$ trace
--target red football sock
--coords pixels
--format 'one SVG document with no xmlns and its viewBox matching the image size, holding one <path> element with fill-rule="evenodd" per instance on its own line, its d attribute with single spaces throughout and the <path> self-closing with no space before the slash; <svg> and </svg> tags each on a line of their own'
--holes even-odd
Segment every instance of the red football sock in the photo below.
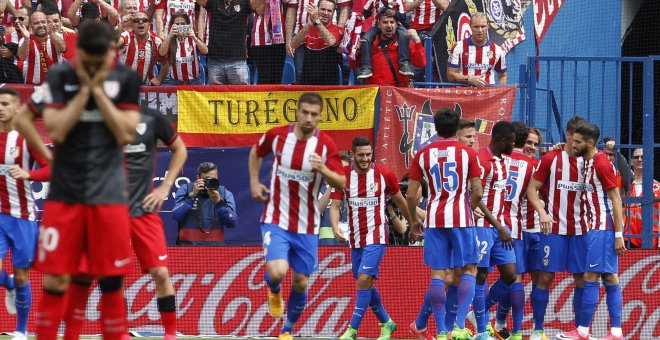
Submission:
<svg viewBox="0 0 660 340">
<path fill-rule="evenodd" d="M 36 327 L 37 339 L 42 340 L 56 340 L 58 329 L 66 308 L 67 300 L 66 302 L 65 292 L 55 292 L 44 290 L 36 315 Z"/>
<path fill-rule="evenodd" d="M 101 315 L 103 338 L 109 340 L 121 339 L 128 332 L 127 321 L 126 303 L 124 297 L 122 288 L 118 290 L 109 292 L 103 292 L 101 299 Z"/>
<path fill-rule="evenodd" d="M 80 338 L 81 330 L 85 317 L 86 305 L 88 300 L 90 285 L 79 283 L 74 281 L 70 285 L 67 294 L 67 306 L 66 313 L 64 318 L 66 327 L 65 326 L 64 340 L 76 340 Z"/>
<path fill-rule="evenodd" d="M 175 334 L 176 332 L 176 312 L 167 312 L 161 311 L 160 313 L 163 326 L 165 330 L 165 334 Z"/>
</svg>

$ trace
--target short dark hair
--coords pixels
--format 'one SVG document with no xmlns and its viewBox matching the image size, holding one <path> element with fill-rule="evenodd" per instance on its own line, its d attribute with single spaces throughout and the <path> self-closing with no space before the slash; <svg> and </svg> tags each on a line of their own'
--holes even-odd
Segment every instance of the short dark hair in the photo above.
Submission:
<svg viewBox="0 0 660 340">
<path fill-rule="evenodd" d="M 471 128 L 475 128 L 476 126 L 475 122 L 471 120 L 461 118 L 459 121 L 458 129 L 456 130 L 461 130 Z"/>
<path fill-rule="evenodd" d="M 82 21 L 91 20 L 96 19 L 101 17 L 101 14 L 98 5 L 90 2 L 86 2 L 82 4 L 81 9 L 81 17 Z"/>
<path fill-rule="evenodd" d="M 438 136 L 445 138 L 449 138 L 455 136 L 456 132 L 458 128 L 460 118 L 458 114 L 453 110 L 448 108 L 441 108 L 433 114 L 434 124 Z"/>
<path fill-rule="evenodd" d="M 201 163 L 200 164 L 197 169 L 197 176 L 199 176 L 202 174 L 207 173 L 213 170 L 215 170 L 218 168 L 217 167 L 214 163 L 206 161 Z"/>
<path fill-rule="evenodd" d="M 604 137 L 602 143 L 605 144 L 611 141 L 615 141 L 614 137 L 608 136 L 609 137 Z"/>
<path fill-rule="evenodd" d="M 524 147 L 525 144 L 529 134 L 529 130 L 525 123 L 518 121 L 516 121 L 512 123 L 515 135 L 515 139 L 514 146 L 516 148 L 520 148 Z"/>
<path fill-rule="evenodd" d="M 567 123 L 566 128 L 566 132 L 570 133 L 570 134 L 574 133 L 577 126 L 580 122 L 586 121 L 586 119 L 581 116 L 577 115 L 571 117 Z"/>
<path fill-rule="evenodd" d="M 306 92 L 300 95 L 297 104 L 299 109 L 302 103 L 304 103 L 321 106 L 321 109 L 323 109 L 323 99 L 321 95 L 319 93 L 315 92 Z"/>
<path fill-rule="evenodd" d="M 581 121 L 576 127 L 574 133 L 577 133 L 597 143 L 600 137 L 600 132 L 599 128 L 595 125 L 586 121 Z"/>
<path fill-rule="evenodd" d="M 47 16 L 50 15 L 57 14 L 61 16 L 61 13 L 57 5 L 54 1 L 50 0 L 46 0 L 41 3 L 41 11 L 43 11 Z"/>
<path fill-rule="evenodd" d="M 492 138 L 503 138 L 508 137 L 512 134 L 514 133 L 514 128 L 512 124 L 510 122 L 506 121 L 498 121 L 493 127 L 491 134 Z"/>
<path fill-rule="evenodd" d="M 114 41 L 113 38 L 115 34 L 113 28 L 106 22 L 102 22 L 90 20 L 86 20 L 78 27 L 78 48 L 82 49 L 85 53 L 92 55 L 102 55 L 106 53 Z"/>
<path fill-rule="evenodd" d="M 352 151 L 355 152 L 356 148 L 362 146 L 372 146 L 371 141 L 368 137 L 364 136 L 358 136 L 354 138 L 352 142 Z"/>
<path fill-rule="evenodd" d="M 12 96 L 18 98 L 20 97 L 19 93 L 15 88 L 8 86 L 4 86 L 0 87 L 0 95 L 7 94 Z"/>
<path fill-rule="evenodd" d="M 386 7 L 383 7 L 378 14 L 378 18 L 379 22 L 382 18 L 395 18 L 396 20 L 397 13 L 394 9 Z"/>
</svg>

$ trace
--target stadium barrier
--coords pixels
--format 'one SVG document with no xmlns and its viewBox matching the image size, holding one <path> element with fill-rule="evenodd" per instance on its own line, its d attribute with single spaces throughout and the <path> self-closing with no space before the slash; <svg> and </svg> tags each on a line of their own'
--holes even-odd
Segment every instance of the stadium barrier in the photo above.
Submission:
<svg viewBox="0 0 660 340">
<path fill-rule="evenodd" d="M 266 289 L 263 279 L 265 265 L 261 247 L 169 247 L 170 272 L 176 292 L 178 331 L 186 335 L 227 336 L 275 336 L 283 323 L 283 319 L 274 319 L 268 313 Z M 353 309 L 356 285 L 351 272 L 350 253 L 348 247 L 319 247 L 319 271 L 310 277 L 307 308 L 296 326 L 296 335 L 303 337 L 337 337 L 347 328 Z M 660 337 L 660 254 L 656 251 L 630 251 L 620 259 L 621 284 L 623 292 L 623 334 L 630 339 L 650 339 Z M 422 265 L 423 255 L 421 247 L 388 247 L 377 284 L 388 312 L 399 327 L 395 338 L 409 338 L 408 325 L 415 319 L 430 281 L 428 268 Z M 136 264 L 135 272 L 126 279 L 125 286 L 130 330 L 138 332 L 162 333 L 156 304 L 155 287 L 149 275 L 141 273 Z M 572 299 L 573 285 L 571 275 L 557 274 L 551 292 L 546 317 L 546 332 L 552 337 L 560 330 L 567 330 L 573 327 Z M 95 286 L 88 302 L 83 334 L 100 334 L 100 290 Z M 608 330 L 606 298 L 601 288 L 602 297 L 596 311 L 593 327 L 594 336 L 604 336 Z M 376 318 L 368 311 L 359 331 L 360 337 L 377 338 L 380 329 Z M 38 273 L 32 273 L 33 308 L 41 302 L 42 275 Z M 1 311 L 0 331 L 13 332 L 16 318 Z M 533 326 L 531 309 L 527 301 L 523 327 L 527 335 Z M 285 302 L 290 292 L 290 277 L 286 278 L 283 288 Z M 30 317 L 29 330 L 34 331 L 34 311 Z M 526 279 L 525 286 L 528 297 L 532 285 Z M 11 272 L 10 262 L 5 260 L 2 267 Z M 436 330 L 431 316 L 430 328 Z M 0 299 L 6 292 L 3 288 Z"/>
</svg>

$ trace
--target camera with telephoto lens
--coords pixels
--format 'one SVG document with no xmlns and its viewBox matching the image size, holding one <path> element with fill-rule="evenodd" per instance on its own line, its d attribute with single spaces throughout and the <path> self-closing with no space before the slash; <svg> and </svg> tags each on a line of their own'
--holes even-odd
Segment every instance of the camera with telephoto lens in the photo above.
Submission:
<svg viewBox="0 0 660 340">
<path fill-rule="evenodd" d="M 203 181 L 205 188 L 212 190 L 216 190 L 219 188 L 220 184 L 218 179 L 217 178 L 207 177 L 203 179 Z"/>
</svg>

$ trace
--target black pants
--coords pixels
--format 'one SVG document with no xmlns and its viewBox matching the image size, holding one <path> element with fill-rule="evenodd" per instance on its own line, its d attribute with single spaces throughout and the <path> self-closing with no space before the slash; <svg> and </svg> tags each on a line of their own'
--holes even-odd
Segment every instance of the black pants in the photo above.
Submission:
<svg viewBox="0 0 660 340">
<path fill-rule="evenodd" d="M 282 75 L 286 53 L 284 44 L 278 44 L 280 45 L 258 46 L 254 46 L 250 47 L 250 56 L 254 62 L 258 71 L 258 84 L 282 84 Z"/>
</svg>

